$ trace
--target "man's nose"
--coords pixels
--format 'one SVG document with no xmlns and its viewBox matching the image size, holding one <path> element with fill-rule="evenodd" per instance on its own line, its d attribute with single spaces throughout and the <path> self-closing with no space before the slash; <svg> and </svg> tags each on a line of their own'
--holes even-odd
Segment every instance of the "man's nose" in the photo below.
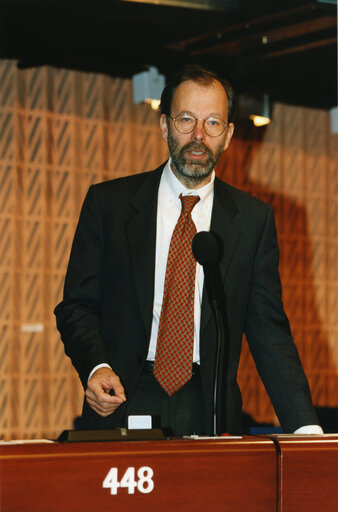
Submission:
<svg viewBox="0 0 338 512">
<path fill-rule="evenodd" d="M 204 121 L 202 120 L 197 120 L 196 125 L 192 133 L 194 141 L 195 140 L 201 140 L 204 138 L 205 138 Z"/>
</svg>

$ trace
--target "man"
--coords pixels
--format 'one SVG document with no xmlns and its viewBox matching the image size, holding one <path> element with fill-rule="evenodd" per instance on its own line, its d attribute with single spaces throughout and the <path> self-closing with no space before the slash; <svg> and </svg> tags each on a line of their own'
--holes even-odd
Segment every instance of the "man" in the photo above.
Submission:
<svg viewBox="0 0 338 512">
<path fill-rule="evenodd" d="M 258 369 L 285 432 L 291 432 L 308 425 L 306 432 L 321 433 L 308 386 L 281 302 L 281 289 L 278 271 L 278 251 L 272 207 L 216 179 L 214 169 L 223 151 L 227 149 L 233 135 L 232 110 L 233 93 L 230 85 L 213 73 L 197 66 L 188 66 L 169 81 L 162 94 L 160 124 L 163 139 L 167 142 L 171 159 L 157 170 L 92 186 L 86 197 L 75 236 L 65 283 L 64 300 L 55 308 L 57 322 L 65 348 L 79 374 L 85 390 L 82 428 L 112 428 L 126 425 L 128 415 L 149 414 L 159 419 L 159 425 L 176 435 L 209 434 L 213 432 L 215 362 L 217 347 L 217 331 L 211 307 L 203 288 L 203 271 L 190 255 L 178 256 L 183 263 L 174 267 L 180 277 L 170 278 L 173 245 L 180 251 L 187 235 L 184 227 L 179 241 L 174 241 L 177 226 L 184 221 L 191 231 L 190 237 L 197 231 L 213 231 L 220 246 L 219 268 L 225 297 L 223 316 L 226 350 L 222 350 L 219 422 L 220 432 L 241 433 L 241 396 L 236 380 L 242 338 L 244 331 Z M 176 283 L 182 278 L 187 280 L 182 288 L 191 287 L 184 299 L 174 294 L 182 287 Z M 181 276 L 189 261 L 192 266 L 194 292 L 187 276 Z M 183 221 L 184 202 L 194 202 Z M 190 348 L 181 347 L 187 337 Z M 166 382 L 173 374 L 176 384 Z"/>
</svg>

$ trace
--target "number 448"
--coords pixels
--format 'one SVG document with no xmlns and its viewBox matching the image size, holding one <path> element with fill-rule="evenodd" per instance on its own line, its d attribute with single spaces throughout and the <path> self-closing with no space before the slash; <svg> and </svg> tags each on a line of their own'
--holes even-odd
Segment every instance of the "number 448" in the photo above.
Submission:
<svg viewBox="0 0 338 512">
<path fill-rule="evenodd" d="M 154 483 L 152 479 L 153 475 L 153 471 L 150 467 L 144 466 L 138 469 L 137 474 L 137 478 L 135 479 L 135 467 L 128 467 L 119 482 L 118 477 L 118 468 L 115 467 L 110 469 L 102 484 L 103 488 L 110 488 L 110 492 L 112 495 L 116 495 L 119 488 L 128 488 L 128 494 L 135 494 L 135 487 L 140 492 L 144 494 L 151 493 L 154 487 Z"/>
</svg>

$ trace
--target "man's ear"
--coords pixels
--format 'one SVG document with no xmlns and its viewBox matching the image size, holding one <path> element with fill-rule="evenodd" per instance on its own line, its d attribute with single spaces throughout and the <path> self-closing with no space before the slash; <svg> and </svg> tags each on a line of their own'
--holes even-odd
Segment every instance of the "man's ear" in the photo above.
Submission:
<svg viewBox="0 0 338 512">
<path fill-rule="evenodd" d="M 162 137 L 165 142 L 167 142 L 168 138 L 168 130 L 167 117 L 165 114 L 161 114 L 160 119 L 160 126 Z"/>
<path fill-rule="evenodd" d="M 225 140 L 224 147 L 223 151 L 225 151 L 228 147 L 232 138 L 234 131 L 234 124 L 230 122 L 227 128 L 227 132 Z"/>
</svg>

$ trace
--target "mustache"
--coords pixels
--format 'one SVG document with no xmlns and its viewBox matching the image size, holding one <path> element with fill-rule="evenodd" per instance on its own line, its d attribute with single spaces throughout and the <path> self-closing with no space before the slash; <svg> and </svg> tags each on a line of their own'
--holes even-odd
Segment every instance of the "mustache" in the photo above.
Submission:
<svg viewBox="0 0 338 512">
<path fill-rule="evenodd" d="M 182 152 L 191 151 L 202 151 L 208 154 L 212 153 L 211 152 L 209 148 L 202 142 L 199 142 L 193 141 L 189 143 L 182 147 Z"/>
</svg>

